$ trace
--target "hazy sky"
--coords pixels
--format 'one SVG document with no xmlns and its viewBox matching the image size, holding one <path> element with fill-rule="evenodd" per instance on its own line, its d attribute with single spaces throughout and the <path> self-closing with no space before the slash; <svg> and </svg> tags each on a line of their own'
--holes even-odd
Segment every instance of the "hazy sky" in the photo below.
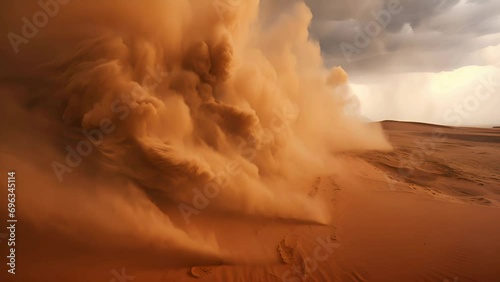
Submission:
<svg viewBox="0 0 500 282">
<path fill-rule="evenodd" d="M 340 65 L 349 73 L 353 89 L 361 101 L 363 114 L 368 118 L 377 120 L 386 119 L 412 120 L 455 125 L 479 125 L 500 124 L 500 117 L 497 112 L 500 105 L 500 1 L 488 0 L 336 0 L 306 0 L 314 15 L 314 20 L 310 28 L 311 36 L 320 42 L 325 61 L 328 66 Z"/>
</svg>

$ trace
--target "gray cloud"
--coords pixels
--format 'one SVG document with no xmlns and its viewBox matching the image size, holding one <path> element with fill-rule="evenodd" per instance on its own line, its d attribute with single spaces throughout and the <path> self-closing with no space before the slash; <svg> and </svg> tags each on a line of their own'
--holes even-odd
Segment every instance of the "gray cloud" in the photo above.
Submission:
<svg viewBox="0 0 500 282">
<path fill-rule="evenodd" d="M 450 70 L 468 64 L 489 64 L 486 62 L 469 60 L 463 56 L 486 47 L 500 44 L 500 38 L 496 35 L 500 33 L 500 3 L 496 1 L 480 0 L 417 0 L 384 0 L 374 1 L 362 0 L 346 1 L 306 0 L 315 16 L 310 28 L 312 37 L 319 41 L 328 65 L 341 65 L 352 74 L 367 72 L 371 72 L 375 69 L 389 72 Z M 368 36 L 369 44 L 360 48 L 356 43 L 356 38 L 367 34 L 366 30 L 376 20 L 381 18 L 390 5 L 397 3 L 401 6 L 400 12 L 391 14 L 387 25 L 373 36 Z M 353 46 L 355 51 L 349 50 L 346 57 L 346 46 Z M 372 30 L 377 30 L 372 25 Z"/>
<path fill-rule="evenodd" d="M 341 66 L 349 73 L 353 91 L 360 99 L 363 115 L 372 120 L 390 119 L 419 121 L 441 124 L 458 125 L 450 121 L 456 108 L 464 105 L 464 101 L 474 100 L 477 89 L 483 90 L 488 89 L 489 98 L 477 104 L 477 108 L 461 116 L 459 125 L 475 125 L 496 124 L 500 122 L 496 109 L 500 103 L 497 84 L 500 71 L 500 1 L 476 0 L 293 0 L 261 1 L 266 6 L 275 6 L 267 16 L 271 20 L 279 15 L 285 15 L 292 4 L 301 1 L 305 1 L 311 10 L 313 19 L 309 28 L 311 37 L 319 42 L 326 66 Z M 484 86 L 484 81 L 489 81 L 491 77 L 495 78 Z"/>
</svg>

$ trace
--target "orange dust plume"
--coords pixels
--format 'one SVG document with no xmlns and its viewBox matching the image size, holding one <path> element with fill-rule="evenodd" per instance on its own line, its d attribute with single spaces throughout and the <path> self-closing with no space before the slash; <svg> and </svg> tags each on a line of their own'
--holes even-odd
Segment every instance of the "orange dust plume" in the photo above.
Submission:
<svg viewBox="0 0 500 282">
<path fill-rule="evenodd" d="M 330 202 L 308 195 L 311 182 L 318 176 L 332 173 L 338 165 L 336 154 L 355 150 L 384 150 L 391 149 L 380 128 L 346 112 L 346 98 L 351 95 L 347 75 L 341 67 L 330 70 L 324 68 L 319 44 L 309 38 L 308 27 L 313 16 L 306 4 L 298 1 L 286 12 L 269 14 L 262 9 L 272 9 L 272 1 L 264 7 L 256 0 L 226 1 L 219 0 L 165 1 L 110 0 L 32 1 L 6 0 L 0 6 L 4 21 L 0 29 L 4 36 L 1 42 L 0 93 L 0 126 L 3 136 L 0 142 L 1 170 L 17 169 L 23 187 L 17 191 L 22 202 L 18 212 L 35 232 L 55 232 L 62 238 L 72 238 L 76 243 L 109 248 L 130 248 L 147 246 L 152 254 L 161 255 L 163 249 L 176 248 L 183 250 L 189 262 L 189 253 L 203 254 L 208 258 L 228 259 L 227 250 L 218 243 L 217 236 L 198 230 L 195 218 L 212 214 L 240 215 L 305 221 L 326 224 L 330 222 Z"/>
</svg>

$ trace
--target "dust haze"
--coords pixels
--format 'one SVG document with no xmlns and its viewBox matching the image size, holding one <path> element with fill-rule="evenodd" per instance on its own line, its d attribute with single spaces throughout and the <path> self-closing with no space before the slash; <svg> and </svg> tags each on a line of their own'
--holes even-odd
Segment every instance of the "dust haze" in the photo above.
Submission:
<svg viewBox="0 0 500 282">
<path fill-rule="evenodd" d="M 331 221 L 329 201 L 309 196 L 311 185 L 318 176 L 331 174 L 339 165 L 337 155 L 347 151 L 389 150 L 390 146 L 379 127 L 346 110 L 352 95 L 346 73 L 340 67 L 324 69 L 319 44 L 309 38 L 308 27 L 313 16 L 305 3 L 297 2 L 285 13 L 269 13 L 273 3 L 260 4 L 257 0 L 238 1 L 220 8 L 217 1 L 72 1 L 59 5 L 59 9 L 37 33 L 27 27 L 27 32 L 35 35 L 13 45 L 11 36 L 1 38 L 0 95 L 0 125 L 3 137 L 0 141 L 0 167 L 5 171 L 14 168 L 19 172 L 19 217 L 36 238 L 55 238 L 53 243 L 62 250 L 77 245 L 83 248 L 136 253 L 139 260 L 163 257 L 174 248 L 187 264 L 208 260 L 238 261 L 247 259 L 220 242 L 216 234 L 205 227 L 222 216 L 241 216 L 260 219 L 279 219 L 327 224 Z M 0 27 L 2 34 L 14 33 L 23 37 L 23 17 L 30 19 L 41 8 L 35 1 L 7 1 L 0 3 L 4 23 Z"/>
</svg>

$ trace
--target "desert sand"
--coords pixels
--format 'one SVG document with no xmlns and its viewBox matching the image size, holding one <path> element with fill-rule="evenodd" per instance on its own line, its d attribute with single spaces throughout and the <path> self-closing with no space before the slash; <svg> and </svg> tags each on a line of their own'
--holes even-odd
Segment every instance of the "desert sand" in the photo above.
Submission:
<svg viewBox="0 0 500 282">
<path fill-rule="evenodd" d="M 498 129 L 448 127 L 402 122 L 370 123 L 364 118 L 356 95 L 343 66 L 326 64 L 320 44 L 308 33 L 314 16 L 306 1 L 274 1 L 150 0 L 146 1 L 100 0 L 49 1 L 5 0 L 0 3 L 1 17 L 0 62 L 0 171 L 4 182 L 9 172 L 16 174 L 15 190 L 0 189 L 0 219 L 2 230 L 10 217 L 15 219 L 15 233 L 0 233 L 0 281 L 33 282 L 287 281 L 500 281 L 500 133 Z M 7 212 L 9 195 L 15 194 L 15 210 Z M 15 254 L 15 265 L 6 265 L 8 253 Z M 7 236 L 15 236 L 15 249 L 7 245 Z M 393 101 L 380 101 L 380 105 L 391 107 Z M 6 271 L 15 268 L 15 275 Z"/>
<path fill-rule="evenodd" d="M 423 124 L 398 122 L 383 122 L 383 126 L 395 150 L 391 152 L 345 153 L 340 157 L 343 164 L 335 174 L 320 176 L 312 183 L 308 197 L 320 197 L 329 201 L 333 220 L 330 224 L 215 213 L 203 213 L 193 219 L 199 231 L 217 237 L 219 246 L 228 255 L 202 257 L 195 249 L 192 255 L 183 251 L 157 252 L 145 245 L 134 251 L 126 250 L 117 258 L 118 250 L 99 253 L 99 247 L 82 248 L 78 242 L 68 243 L 67 239 L 59 241 L 55 233 L 30 237 L 27 230 L 21 230 L 23 246 L 20 256 L 19 281 L 110 281 L 123 269 L 131 281 L 167 281 L 500 281 L 500 263 L 500 185 L 499 162 L 500 134 L 499 129 L 471 128 L 453 128 Z M 423 150 L 426 156 L 422 159 L 414 158 L 414 173 L 398 169 L 411 155 Z M 426 143 L 427 149 L 417 146 Z"/>
<path fill-rule="evenodd" d="M 275 250 L 277 245 L 280 256 L 276 262 L 261 266 L 221 266 L 211 268 L 212 273 L 198 281 L 500 281 L 500 208 L 498 204 L 500 197 L 500 131 L 496 129 L 472 128 L 452 128 L 415 123 L 393 122 L 383 122 L 384 127 L 395 149 L 392 153 L 365 153 L 359 156 L 345 156 L 345 161 L 351 164 L 352 171 L 340 171 L 336 175 L 321 177 L 313 187 L 314 197 L 326 197 L 331 199 L 335 221 L 332 226 L 321 226 L 304 223 L 295 224 L 275 222 L 264 222 L 255 226 L 251 232 L 237 236 L 241 244 L 263 246 Z M 331 240 L 333 252 L 324 262 L 314 258 L 314 249 L 318 246 L 317 238 Z M 422 151 L 426 154 L 423 159 L 416 158 L 415 172 L 401 177 L 398 169 L 402 161 L 409 160 L 412 153 Z M 189 272 L 184 268 L 177 278 L 168 281 L 182 281 L 182 272 Z M 429 149 L 423 149 L 414 142 L 425 142 Z M 289 248 L 289 253 L 284 255 L 280 247 Z M 317 269 L 311 259 L 318 261 Z M 287 227 L 283 228 L 274 226 L 282 224 Z M 436 134 L 442 139 L 433 139 Z M 345 177 L 351 173 L 356 177 Z"/>
</svg>

